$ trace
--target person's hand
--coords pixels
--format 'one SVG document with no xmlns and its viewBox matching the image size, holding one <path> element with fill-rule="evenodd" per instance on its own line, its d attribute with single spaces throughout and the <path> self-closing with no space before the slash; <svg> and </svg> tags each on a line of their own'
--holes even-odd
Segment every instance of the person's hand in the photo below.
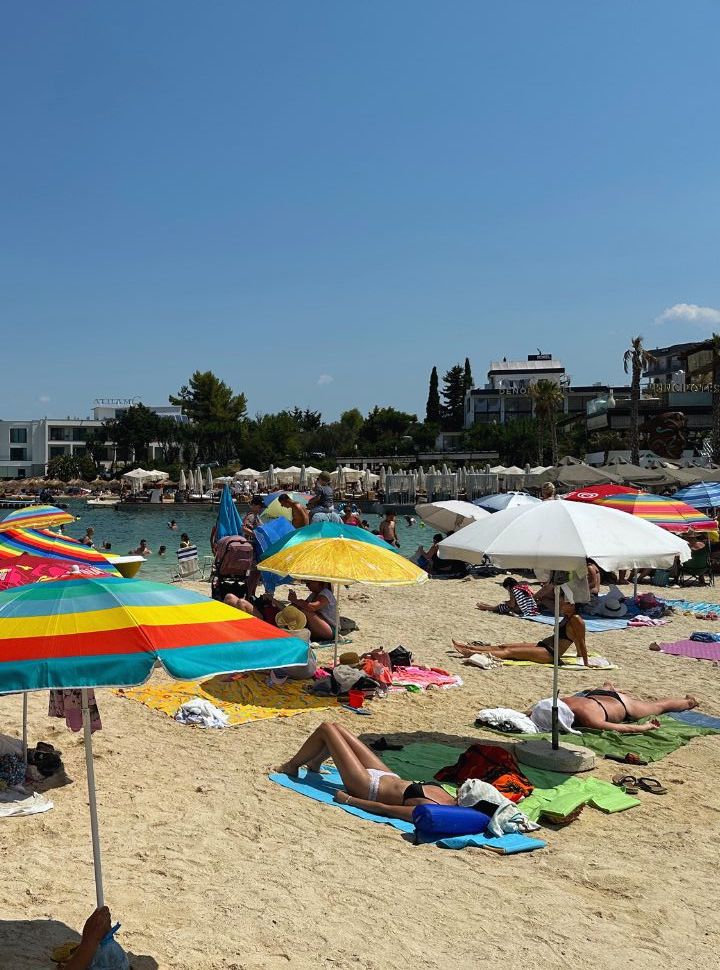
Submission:
<svg viewBox="0 0 720 970">
<path fill-rule="evenodd" d="M 337 789 L 334 794 L 334 801 L 340 804 L 344 805 L 348 804 L 349 794 L 343 789 Z"/>
<path fill-rule="evenodd" d="M 82 931 L 82 941 L 97 946 L 111 929 L 111 921 L 109 908 L 105 906 L 94 911 L 87 920 Z"/>
<path fill-rule="evenodd" d="M 646 726 L 647 731 L 655 730 L 659 729 L 661 726 L 660 720 L 653 718 Z"/>
</svg>

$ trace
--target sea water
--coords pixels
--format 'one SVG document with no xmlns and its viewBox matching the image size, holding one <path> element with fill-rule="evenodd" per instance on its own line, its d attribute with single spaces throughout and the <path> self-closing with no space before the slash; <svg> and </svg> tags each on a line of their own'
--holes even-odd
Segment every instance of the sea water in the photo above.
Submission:
<svg viewBox="0 0 720 970">
<path fill-rule="evenodd" d="M 177 571 L 176 553 L 179 547 L 181 533 L 187 532 L 193 544 L 197 545 L 200 559 L 211 556 L 210 534 L 218 513 L 218 505 L 196 506 L 190 509 L 168 503 L 156 507 L 144 506 L 141 510 L 121 511 L 111 508 L 88 506 L 84 500 L 70 499 L 65 501 L 70 512 L 77 517 L 77 521 L 65 527 L 65 534 L 73 538 L 81 539 L 90 525 L 95 529 L 95 546 L 101 553 L 103 543 L 110 542 L 112 555 L 128 555 L 138 547 L 141 539 L 146 539 L 152 553 L 141 567 L 139 577 L 159 581 L 169 581 Z M 400 542 L 400 552 L 409 557 L 415 554 L 419 544 L 429 547 L 435 530 L 419 521 L 410 507 L 409 513 L 417 521 L 409 527 L 402 515 L 396 515 L 397 531 Z M 377 529 L 381 519 L 379 515 L 363 514 L 372 529 Z M 158 556 L 158 550 L 162 544 L 168 548 L 164 556 Z M 176 519 L 177 529 L 171 530 L 168 523 Z M 205 572 L 209 575 L 209 558 Z"/>
</svg>

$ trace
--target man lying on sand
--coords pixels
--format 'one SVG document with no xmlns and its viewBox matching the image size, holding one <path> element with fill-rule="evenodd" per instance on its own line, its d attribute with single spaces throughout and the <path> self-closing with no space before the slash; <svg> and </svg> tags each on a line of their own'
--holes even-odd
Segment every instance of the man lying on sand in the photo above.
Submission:
<svg viewBox="0 0 720 970">
<path fill-rule="evenodd" d="M 634 723 L 643 718 L 655 716 L 666 713 L 690 710 L 698 706 L 698 701 L 692 695 L 687 695 L 683 698 L 667 698 L 654 701 L 643 701 L 628 694 L 619 692 L 611 682 L 606 681 L 602 688 L 585 690 L 576 695 L 560 698 L 574 714 L 574 726 L 632 734 L 645 733 L 660 728 L 660 722 L 655 720 L 642 724 Z"/>
<path fill-rule="evenodd" d="M 544 664 L 553 662 L 554 648 L 554 633 L 536 642 L 511 643 L 494 646 L 483 644 L 471 645 L 452 640 L 453 647 L 464 657 L 469 657 L 475 654 L 488 654 L 500 660 L 521 660 Z M 574 643 L 584 664 L 588 667 L 588 657 L 585 638 L 585 624 L 583 619 L 577 614 L 575 604 L 561 593 L 560 606 L 562 617 L 559 627 L 559 657 L 563 656 Z"/>
</svg>

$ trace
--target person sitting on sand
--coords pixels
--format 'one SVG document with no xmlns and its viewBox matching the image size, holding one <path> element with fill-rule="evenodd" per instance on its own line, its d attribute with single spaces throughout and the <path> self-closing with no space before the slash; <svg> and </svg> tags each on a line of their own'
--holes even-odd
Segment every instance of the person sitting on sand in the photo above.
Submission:
<svg viewBox="0 0 720 970">
<path fill-rule="evenodd" d="M 435 533 L 433 537 L 431 546 L 426 550 L 420 543 L 415 555 L 415 560 L 418 566 L 429 573 L 433 572 L 439 544 L 443 539 L 442 533 Z"/>
<path fill-rule="evenodd" d="M 646 717 L 656 717 L 661 714 L 691 710 L 698 706 L 698 702 L 693 696 L 688 694 L 683 698 L 667 698 L 654 701 L 643 701 L 628 694 L 619 692 L 611 682 L 605 682 L 602 688 L 585 690 L 575 695 L 561 698 L 574 714 L 574 726 L 600 730 L 612 730 L 620 733 L 635 734 L 644 733 L 655 730 L 661 726 L 659 721 L 654 720 L 641 724 L 635 722 Z"/>
<path fill-rule="evenodd" d="M 291 589 L 288 596 L 289 602 L 305 614 L 307 625 L 312 637 L 317 640 L 331 640 L 335 638 L 336 608 L 336 600 L 330 583 L 310 580 L 305 583 L 311 594 L 304 600 L 299 599 L 295 590 Z"/>
<path fill-rule="evenodd" d="M 554 656 L 554 632 L 547 637 L 535 642 L 510 643 L 494 646 L 483 644 L 471 645 L 452 640 L 453 646 L 463 657 L 470 657 L 476 654 L 489 654 L 499 660 L 509 660 L 530 661 L 536 663 L 552 663 Z M 582 618 L 577 614 L 575 605 L 565 585 L 560 599 L 561 621 L 559 625 L 559 657 L 561 657 L 574 645 L 585 666 L 589 664 L 585 638 L 585 624 Z"/>
<path fill-rule="evenodd" d="M 508 595 L 508 601 L 494 606 L 489 604 L 478 602 L 475 607 L 482 611 L 494 612 L 499 614 L 525 616 L 536 616 L 538 611 L 534 596 L 528 585 L 512 577 L 507 577 L 502 584 Z"/>
<path fill-rule="evenodd" d="M 67 961 L 62 964 L 62 970 L 88 970 L 92 963 L 101 942 L 111 929 L 111 922 L 110 911 L 106 906 L 94 911 L 86 921 L 82 933 L 81 941 Z"/>
<path fill-rule="evenodd" d="M 437 782 L 418 783 L 403 779 L 389 769 L 374 752 L 341 725 L 325 722 L 318 727 L 305 742 L 295 756 L 278 768 L 277 771 L 297 778 L 302 765 L 312 772 L 319 772 L 322 764 L 327 758 L 332 758 L 345 787 L 335 793 L 335 801 L 377 815 L 411 821 L 414 806 L 427 804 L 456 805 L 458 801 Z"/>
<path fill-rule="evenodd" d="M 291 523 L 295 529 L 303 528 L 309 524 L 310 518 L 308 510 L 301 502 L 294 500 L 286 493 L 283 493 L 278 496 L 278 503 L 284 508 L 290 510 L 291 514 Z"/>
</svg>

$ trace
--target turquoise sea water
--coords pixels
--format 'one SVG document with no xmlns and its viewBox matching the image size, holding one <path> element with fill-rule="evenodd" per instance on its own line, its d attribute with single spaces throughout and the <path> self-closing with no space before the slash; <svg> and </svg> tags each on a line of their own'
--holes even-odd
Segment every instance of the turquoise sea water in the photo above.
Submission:
<svg viewBox="0 0 720 970">
<path fill-rule="evenodd" d="M 186 532 L 198 547 L 200 557 L 210 554 L 209 536 L 217 515 L 217 506 L 206 506 L 184 511 L 168 503 L 156 509 L 144 508 L 139 511 L 116 511 L 112 508 L 88 507 L 84 500 L 67 500 L 68 510 L 78 517 L 78 521 L 65 527 L 65 534 L 75 538 L 82 538 L 88 525 L 94 527 L 96 548 L 101 551 L 102 542 L 111 542 L 111 554 L 126 555 L 137 547 L 141 539 L 146 539 L 153 553 L 142 567 L 139 575 L 145 578 L 167 582 L 176 571 L 176 554 L 182 532 Z M 416 519 L 416 525 L 408 526 L 403 517 L 397 516 L 398 534 L 401 543 L 400 552 L 411 557 L 421 543 L 427 548 L 431 543 L 433 529 L 426 527 Z M 380 516 L 368 514 L 364 516 L 373 529 L 378 527 Z M 174 517 L 177 522 L 177 531 L 169 530 L 168 523 Z M 160 545 L 167 545 L 167 552 L 163 557 L 157 556 Z"/>
</svg>

